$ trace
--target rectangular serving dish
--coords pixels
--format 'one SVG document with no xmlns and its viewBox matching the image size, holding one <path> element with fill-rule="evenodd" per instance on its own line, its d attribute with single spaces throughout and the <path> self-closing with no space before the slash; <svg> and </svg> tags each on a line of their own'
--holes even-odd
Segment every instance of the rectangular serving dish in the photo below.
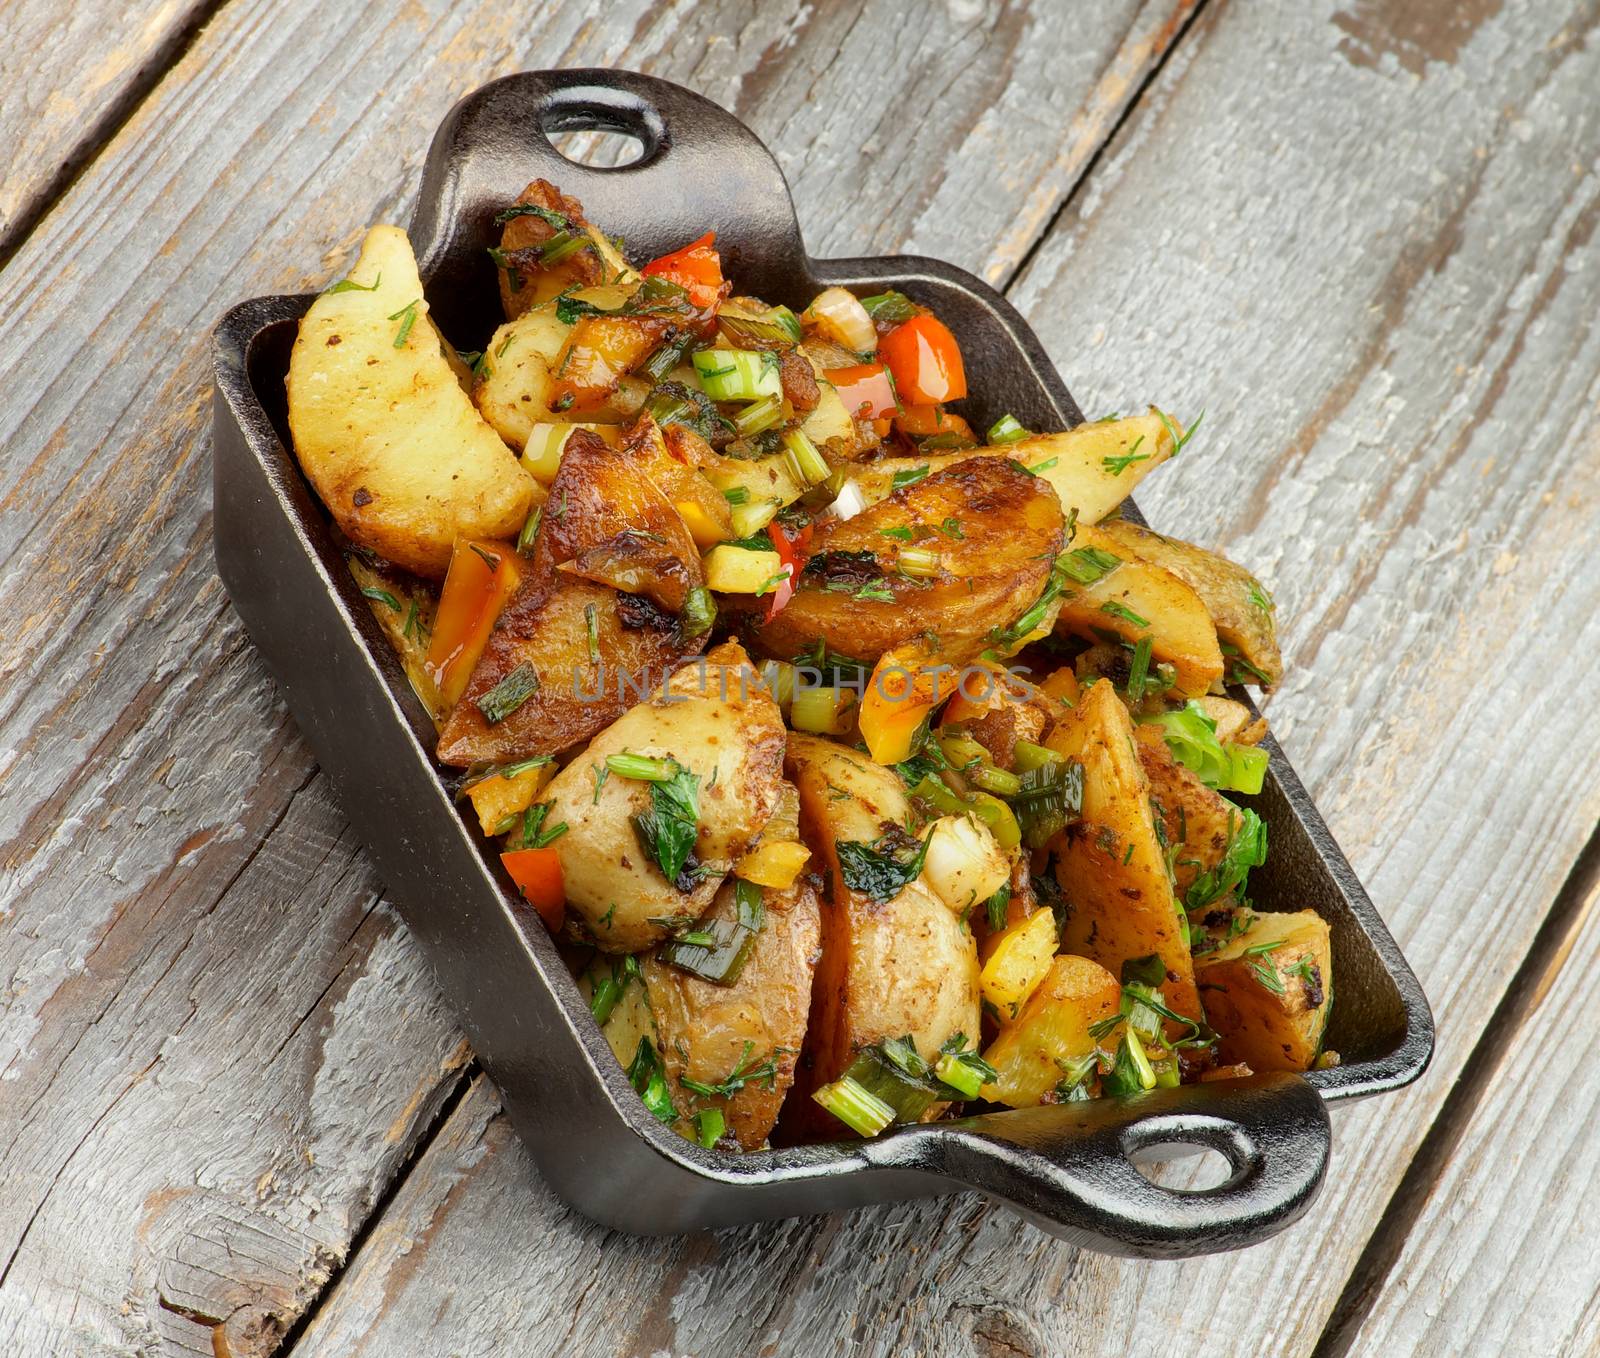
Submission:
<svg viewBox="0 0 1600 1358">
<path fill-rule="evenodd" d="M 1271 856 L 1251 879 L 1259 909 L 1316 909 L 1331 924 L 1338 991 L 1327 1041 L 1345 1060 L 1330 1070 L 1153 1091 L 1137 1098 L 1000 1112 L 896 1131 L 874 1140 L 740 1154 L 703 1150 L 655 1122 L 627 1082 L 541 922 L 521 905 L 488 845 L 456 805 L 433 757 L 434 731 L 342 560 L 321 510 L 289 450 L 283 384 L 297 327 L 312 294 L 248 300 L 225 315 L 215 332 L 215 542 L 220 577 L 457 1013 L 551 1187 L 588 1216 L 633 1233 L 668 1233 L 976 1188 L 1063 1237 L 1108 1252 L 1169 1258 L 1240 1247 L 1280 1230 L 1305 1211 L 1323 1180 L 1331 1145 L 1325 1102 L 1390 1091 L 1420 1076 L 1433 1051 L 1432 1016 L 1417 981 L 1275 742 L 1267 787 L 1251 803 L 1268 824 Z M 498 239 L 493 215 L 537 176 L 557 182 L 644 259 L 716 229 L 728 273 L 749 293 L 799 308 L 824 285 L 901 290 L 934 308 L 960 337 L 980 420 L 1009 411 L 1031 428 L 1064 428 L 1083 419 L 1037 340 L 1013 307 L 980 280 L 939 261 L 907 257 L 817 261 L 807 256 L 783 175 L 765 147 L 731 115 L 686 89 L 627 71 L 581 70 L 517 74 L 483 87 L 453 109 L 432 144 L 411 231 L 434 320 L 461 347 L 479 347 L 500 314 L 487 247 Z M 1232 1167 L 1226 1183 L 1200 1193 L 1154 1186 L 1129 1161 L 1201 1147 L 1222 1151 Z M 622 132 L 641 142 L 640 160 L 606 170 L 566 161 L 549 137 L 575 128 Z"/>
</svg>

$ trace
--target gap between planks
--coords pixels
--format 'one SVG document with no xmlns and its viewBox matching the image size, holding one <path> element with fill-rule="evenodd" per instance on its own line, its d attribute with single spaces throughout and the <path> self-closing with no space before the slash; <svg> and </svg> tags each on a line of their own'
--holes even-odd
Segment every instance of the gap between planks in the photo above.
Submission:
<svg viewBox="0 0 1600 1358">
<path fill-rule="evenodd" d="M 1328 1320 L 1311 1358 L 1345 1358 L 1371 1309 L 1376 1302 L 1412 1230 L 1521 1030 L 1538 1012 L 1600 901 L 1600 829 L 1598 825 L 1573 865 L 1533 941 L 1372 1232 Z"/>
<path fill-rule="evenodd" d="M 194 45 L 200 34 L 229 0 L 199 0 L 183 22 L 154 50 L 126 86 L 113 95 L 64 157 L 56 173 L 43 183 L 32 198 L 0 232 L 0 270 L 4 269 L 50 212 L 94 162 Z"/>
</svg>

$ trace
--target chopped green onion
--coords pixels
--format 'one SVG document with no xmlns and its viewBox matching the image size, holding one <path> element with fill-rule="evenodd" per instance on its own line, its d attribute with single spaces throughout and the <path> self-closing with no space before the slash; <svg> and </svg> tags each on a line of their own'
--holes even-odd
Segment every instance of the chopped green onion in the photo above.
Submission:
<svg viewBox="0 0 1600 1358">
<path fill-rule="evenodd" d="M 529 662 L 522 662 L 486 693 L 474 701 L 487 722 L 493 725 L 503 721 L 526 702 L 541 687 L 537 672 Z"/>
<path fill-rule="evenodd" d="M 938 575 L 941 568 L 941 559 L 939 553 L 930 549 L 909 547 L 900 550 L 897 556 L 896 563 L 898 570 L 904 575 L 915 578 L 930 578 Z"/>
<path fill-rule="evenodd" d="M 706 394 L 715 401 L 756 401 L 769 396 L 781 396 L 782 391 L 779 366 L 776 356 L 766 351 L 722 349 L 710 349 L 694 353 L 693 363 Z"/>
<path fill-rule="evenodd" d="M 799 343 L 802 337 L 802 328 L 799 319 L 791 309 L 783 305 L 777 305 L 770 308 L 767 314 L 767 319 L 784 331 L 792 343 Z"/>
<path fill-rule="evenodd" d="M 947 1051 L 942 1053 L 934 1067 L 934 1073 L 940 1081 L 968 1099 L 977 1099 L 980 1095 L 983 1085 L 996 1079 L 998 1074 L 991 1065 L 975 1052 Z"/>
<path fill-rule="evenodd" d="M 557 231 L 542 247 L 540 253 L 540 262 L 542 266 L 553 266 L 589 244 L 588 238 L 583 232 L 571 233 L 564 231 Z"/>
<path fill-rule="evenodd" d="M 541 518 L 542 506 L 538 506 L 531 511 L 519 533 L 515 549 L 520 553 L 525 553 L 531 546 L 537 534 Z"/>
<path fill-rule="evenodd" d="M 607 1021 L 630 981 L 641 978 L 640 965 L 636 956 L 627 955 L 613 960 L 608 973 L 595 983 L 591 992 L 590 1007 L 596 1023 L 603 1026 Z"/>
<path fill-rule="evenodd" d="M 638 371 L 653 383 L 659 383 L 681 363 L 693 340 L 693 335 L 686 334 L 675 339 L 669 339 L 652 352 Z"/>
<path fill-rule="evenodd" d="M 1029 431 L 1013 416 L 1007 413 L 994 423 L 987 432 L 986 439 L 988 444 L 995 445 L 1012 443 L 1029 437 Z"/>
<path fill-rule="evenodd" d="M 1100 611 L 1109 615 L 1120 619 L 1136 627 L 1146 627 L 1151 626 L 1149 620 L 1140 615 L 1126 605 L 1116 600 L 1110 600 L 1100 605 Z"/>
<path fill-rule="evenodd" d="M 687 594 L 681 617 L 681 630 L 685 638 L 693 638 L 704 634 L 714 625 L 717 615 L 717 606 L 710 590 L 701 586 L 692 588 Z"/>
<path fill-rule="evenodd" d="M 675 777 L 680 767 L 674 759 L 651 757 L 626 753 L 607 755 L 606 762 L 608 769 L 620 776 L 647 782 L 666 782 Z"/>
<path fill-rule="evenodd" d="M 892 473 L 892 489 L 896 490 L 917 483 L 929 476 L 931 468 L 927 463 L 918 467 Z"/>
<path fill-rule="evenodd" d="M 747 437 L 762 432 L 784 421 L 783 399 L 778 395 L 769 395 L 751 403 L 732 418 L 733 426 L 738 436 Z"/>
<path fill-rule="evenodd" d="M 1064 756 L 1053 750 L 1025 740 L 1018 740 L 1013 744 L 1012 761 L 1014 766 L 1019 774 L 1025 774 L 1049 764 L 1063 762 Z"/>
<path fill-rule="evenodd" d="M 1093 547 L 1085 547 L 1072 550 L 1059 559 L 1058 566 L 1062 573 L 1076 583 L 1085 585 L 1094 583 L 1121 564 L 1122 559 L 1109 552 Z"/>
<path fill-rule="evenodd" d="M 784 433 L 782 442 L 797 475 L 796 479 L 806 486 L 817 485 L 827 480 L 831 472 L 827 463 L 808 436 L 799 428 Z"/>
<path fill-rule="evenodd" d="M 392 346 L 398 350 L 404 347 L 417 319 L 417 309 L 422 299 L 418 298 L 388 316 L 389 320 L 402 320 Z"/>
<path fill-rule="evenodd" d="M 745 966 L 766 918 L 761 888 L 739 879 L 735 884 L 736 919 L 716 919 L 705 928 L 667 940 L 659 952 L 661 960 L 711 983 L 724 986 L 733 986 Z"/>
<path fill-rule="evenodd" d="M 969 781 L 986 791 L 1007 797 L 1015 796 L 1020 790 L 1022 783 L 1018 775 L 988 764 L 981 764 L 965 774 Z"/>
<path fill-rule="evenodd" d="M 401 612 L 401 605 L 395 595 L 388 591 L 374 586 L 369 586 L 361 588 L 361 593 L 368 599 L 383 603 L 396 612 Z"/>
<path fill-rule="evenodd" d="M 678 1116 L 667 1085 L 663 1064 L 650 1038 L 646 1036 L 641 1038 L 634 1058 L 627 1071 L 630 1082 L 640 1095 L 648 1111 L 658 1120 L 669 1125 L 676 1121 Z"/>
<path fill-rule="evenodd" d="M 1152 650 L 1152 639 L 1148 635 L 1141 638 L 1135 647 L 1130 666 L 1126 689 L 1128 697 L 1131 701 L 1138 702 L 1143 698 L 1147 686 Z"/>
<path fill-rule="evenodd" d="M 381 270 L 371 285 L 362 285 L 355 283 L 351 278 L 346 278 L 337 282 L 326 289 L 324 295 L 333 295 L 351 291 L 375 291 L 381 283 Z"/>
<path fill-rule="evenodd" d="M 895 1112 L 893 1108 L 850 1077 L 846 1076 L 817 1090 L 813 1095 L 814 1101 L 860 1135 L 866 1137 L 876 1136 L 892 1123 Z"/>
<path fill-rule="evenodd" d="M 1230 771 L 1226 789 L 1249 795 L 1261 793 L 1269 760 L 1268 751 L 1259 747 L 1231 744 L 1225 747 L 1230 759 Z"/>
<path fill-rule="evenodd" d="M 915 304 L 901 292 L 890 290 L 860 299 L 860 303 L 874 321 L 889 324 L 901 324 L 916 315 L 918 310 Z"/>
<path fill-rule="evenodd" d="M 849 729 L 851 718 L 848 713 L 856 701 L 853 692 L 844 687 L 817 685 L 798 688 L 793 697 L 790 714 L 790 725 L 795 730 L 817 734 L 843 734 Z"/>
<path fill-rule="evenodd" d="M 714 1148 L 724 1133 L 726 1126 L 724 1114 L 719 1108 L 704 1108 L 695 1114 L 696 1137 L 700 1145 L 708 1150 Z"/>
<path fill-rule="evenodd" d="M 1021 775 L 1018 788 L 1011 798 L 1023 841 L 1031 849 L 1042 849 L 1069 823 L 1078 819 L 1082 813 L 1084 781 L 1084 766 L 1079 760 L 1056 760 L 1033 767 Z"/>
<path fill-rule="evenodd" d="M 600 664 L 598 608 L 594 603 L 590 603 L 585 606 L 585 613 L 588 653 L 591 664 Z"/>
<path fill-rule="evenodd" d="M 1116 1096 L 1135 1094 L 1155 1087 L 1156 1076 L 1138 1033 L 1131 1026 L 1126 1029 L 1118 1047 L 1113 1069 L 1102 1081 L 1105 1094 Z"/>
</svg>

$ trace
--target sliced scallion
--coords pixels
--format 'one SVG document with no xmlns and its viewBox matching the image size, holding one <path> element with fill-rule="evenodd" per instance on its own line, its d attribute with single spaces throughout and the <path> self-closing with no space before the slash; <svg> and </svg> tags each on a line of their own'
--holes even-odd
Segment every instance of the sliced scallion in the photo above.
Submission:
<svg viewBox="0 0 1600 1358">
<path fill-rule="evenodd" d="M 1007 413 L 994 423 L 987 432 L 986 439 L 989 445 L 1007 444 L 1029 438 L 1029 431 L 1013 416 Z"/>
<path fill-rule="evenodd" d="M 866 1137 L 877 1136 L 894 1121 L 894 1109 L 848 1075 L 817 1090 L 813 1095 L 814 1101 L 860 1135 Z"/>
<path fill-rule="evenodd" d="M 677 774 L 680 766 L 672 758 L 659 758 L 626 753 L 607 755 L 606 763 L 609 770 L 619 776 L 646 782 L 667 782 Z"/>
<path fill-rule="evenodd" d="M 694 353 L 693 363 L 705 392 L 712 400 L 753 402 L 769 396 L 780 396 L 782 391 L 778 359 L 768 351 L 724 349 L 709 349 Z"/>
<path fill-rule="evenodd" d="M 474 701 L 485 719 L 492 725 L 503 721 L 526 702 L 541 687 L 537 672 L 529 662 L 522 662 L 486 693 Z"/>
</svg>

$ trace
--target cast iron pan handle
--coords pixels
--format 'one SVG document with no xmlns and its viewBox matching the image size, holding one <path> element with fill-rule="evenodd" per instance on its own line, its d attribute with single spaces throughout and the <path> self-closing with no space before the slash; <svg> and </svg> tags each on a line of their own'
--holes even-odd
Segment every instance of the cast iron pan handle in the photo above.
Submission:
<svg viewBox="0 0 1600 1358">
<path fill-rule="evenodd" d="M 1132 1099 L 1096 1101 L 1026 1109 L 903 1131 L 864 1146 L 868 1158 L 880 1166 L 935 1174 L 1006 1202 L 1055 1235 L 1104 1252 L 1137 1257 L 1180 1258 L 1243 1247 L 1264 1239 L 1295 1221 L 1315 1198 L 1327 1166 L 1332 1141 L 1326 1108 L 1317 1091 L 1297 1075 L 1279 1074 L 1249 1080 L 1154 1090 Z M 1130 1162 L 1130 1156 L 1150 1160 L 1194 1146 L 1211 1148 L 1226 1157 L 1233 1172 L 1221 1186 L 1199 1192 L 1154 1185 Z"/>
<path fill-rule="evenodd" d="M 544 178 L 582 202 L 588 220 L 624 239 L 629 257 L 637 264 L 687 244 L 714 228 L 726 275 L 737 279 L 741 289 L 773 301 L 790 301 L 797 284 L 809 276 L 809 264 L 786 182 L 770 151 L 736 117 L 695 93 L 670 82 L 628 71 L 576 69 L 520 73 L 489 84 L 456 106 L 440 127 L 429 152 L 411 232 L 434 314 L 450 333 L 498 312 L 491 271 L 482 267 L 482 250 L 500 239 L 495 219 L 534 178 Z M 639 142 L 641 155 L 633 163 L 613 168 L 585 166 L 567 159 L 550 141 L 557 133 L 592 130 L 624 134 Z M 456 244 L 463 233 L 471 238 L 463 250 Z"/>
</svg>

